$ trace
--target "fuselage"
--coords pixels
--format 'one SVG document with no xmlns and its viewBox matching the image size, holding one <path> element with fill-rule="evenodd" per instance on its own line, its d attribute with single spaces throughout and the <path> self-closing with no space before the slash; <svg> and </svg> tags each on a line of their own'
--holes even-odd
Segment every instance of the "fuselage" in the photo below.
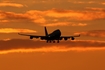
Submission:
<svg viewBox="0 0 105 70">
<path fill-rule="evenodd" d="M 47 39 L 48 40 L 59 40 L 61 35 L 61 31 L 58 29 L 52 32 L 53 33 L 48 34 Z"/>
</svg>

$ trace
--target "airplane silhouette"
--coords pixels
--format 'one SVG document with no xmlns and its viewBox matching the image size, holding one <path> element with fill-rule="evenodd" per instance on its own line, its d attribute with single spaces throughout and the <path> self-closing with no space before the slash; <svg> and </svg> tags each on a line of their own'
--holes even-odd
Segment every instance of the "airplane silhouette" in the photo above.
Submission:
<svg viewBox="0 0 105 70">
<path fill-rule="evenodd" d="M 46 26 L 45 28 L 44 26 L 45 30 L 45 36 L 33 35 L 24 34 L 18 33 L 19 35 L 28 36 L 30 37 L 30 39 L 36 38 L 40 38 L 42 40 L 46 40 L 47 43 L 51 43 L 52 41 L 54 44 L 56 39 L 57 41 L 58 44 L 60 39 L 61 41 L 62 39 L 67 40 L 71 38 L 72 41 L 73 39 L 74 41 L 75 37 L 80 37 L 80 35 L 70 36 L 61 36 L 61 31 L 58 29 L 49 34 L 48 34 Z"/>
</svg>

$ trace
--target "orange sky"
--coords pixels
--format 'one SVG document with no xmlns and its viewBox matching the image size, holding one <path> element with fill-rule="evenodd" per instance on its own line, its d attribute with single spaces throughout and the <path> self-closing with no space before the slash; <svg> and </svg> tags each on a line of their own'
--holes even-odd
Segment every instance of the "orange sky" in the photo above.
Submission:
<svg viewBox="0 0 105 70">
<path fill-rule="evenodd" d="M 20 0 L 0 0 L 0 69 L 3 70 L 105 70 L 105 59 L 104 55 L 105 53 L 105 17 L 105 1 L 103 0 L 95 0 L 97 1 L 91 0 L 41 0 L 24 0 L 26 1 Z M 56 29 L 60 29 L 63 35 L 67 36 L 76 34 L 80 33 L 82 37 L 76 39 L 75 41 L 69 41 L 71 40 L 66 41 L 62 41 L 58 44 L 48 44 L 44 41 L 40 41 L 39 39 L 29 40 L 29 37 L 26 37 L 18 35 L 17 33 L 21 32 L 22 33 L 40 35 L 45 35 L 44 32 L 44 26 L 48 26 L 47 27 L 49 33 Z"/>
</svg>

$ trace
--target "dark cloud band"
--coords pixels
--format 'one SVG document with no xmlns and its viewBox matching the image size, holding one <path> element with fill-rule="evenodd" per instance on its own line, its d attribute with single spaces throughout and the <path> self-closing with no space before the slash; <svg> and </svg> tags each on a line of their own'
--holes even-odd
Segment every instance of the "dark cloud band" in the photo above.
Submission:
<svg viewBox="0 0 105 70">
<path fill-rule="evenodd" d="M 24 39 L 13 39 L 9 40 L 5 41 L 7 40 L 0 40 L 0 49 L 1 51 L 5 50 L 20 49 L 31 49 L 46 48 L 53 47 L 64 48 L 62 47 L 67 48 L 73 48 L 77 47 L 84 48 L 92 48 L 90 47 L 96 48 L 100 48 L 105 47 L 105 42 L 99 41 L 90 41 L 92 40 L 88 41 L 62 41 L 59 43 L 47 43 L 44 41 L 39 41 Z"/>
</svg>

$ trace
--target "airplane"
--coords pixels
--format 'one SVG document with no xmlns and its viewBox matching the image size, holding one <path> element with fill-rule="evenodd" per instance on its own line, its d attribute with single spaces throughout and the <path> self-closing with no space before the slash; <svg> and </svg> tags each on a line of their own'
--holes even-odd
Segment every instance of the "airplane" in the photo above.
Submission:
<svg viewBox="0 0 105 70">
<path fill-rule="evenodd" d="M 47 29 L 48 28 L 44 27 L 45 31 L 45 36 L 35 35 L 31 35 L 18 33 L 19 35 L 28 36 L 30 37 L 30 39 L 36 38 L 40 38 L 42 40 L 46 40 L 46 43 L 51 43 L 51 42 L 55 43 L 56 40 L 58 44 L 59 42 L 59 41 L 63 39 L 66 40 L 70 39 L 70 37 L 72 41 L 73 39 L 74 41 L 75 37 L 80 37 L 80 33 L 79 35 L 71 36 L 61 36 L 61 31 L 58 29 L 57 29 L 51 33 L 49 34 L 48 35 Z"/>
</svg>

